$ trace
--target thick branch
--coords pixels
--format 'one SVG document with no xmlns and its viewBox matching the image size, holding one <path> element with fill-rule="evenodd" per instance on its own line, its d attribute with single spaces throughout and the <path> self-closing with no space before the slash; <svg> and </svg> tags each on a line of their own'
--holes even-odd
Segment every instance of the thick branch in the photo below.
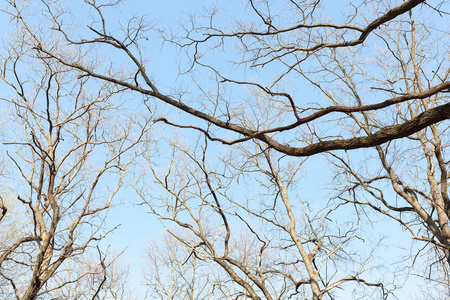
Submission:
<svg viewBox="0 0 450 300">
<path fill-rule="evenodd" d="M 369 136 L 319 142 L 306 147 L 298 148 L 280 144 L 264 136 L 258 138 L 264 141 L 272 147 L 281 152 L 293 156 L 308 156 L 327 151 L 336 150 L 347 150 L 372 147 L 380 145 L 389 141 L 401 138 L 406 137 L 431 125 L 450 118 L 450 103 L 433 108 L 425 112 L 402 124 L 398 124 L 381 130 Z"/>
</svg>

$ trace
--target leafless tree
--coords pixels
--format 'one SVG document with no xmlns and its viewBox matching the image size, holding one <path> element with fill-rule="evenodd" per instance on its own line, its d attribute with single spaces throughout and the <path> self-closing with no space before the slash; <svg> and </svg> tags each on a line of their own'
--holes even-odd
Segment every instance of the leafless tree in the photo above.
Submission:
<svg viewBox="0 0 450 300">
<path fill-rule="evenodd" d="M 167 233 L 160 239 L 153 239 L 146 249 L 145 259 L 146 263 L 142 268 L 146 286 L 148 287 L 147 295 L 154 299 L 215 299 L 213 285 L 209 283 L 213 281 L 214 275 L 214 269 L 193 254 L 189 248 L 185 247 L 177 238 L 182 235 L 183 240 L 188 238 L 183 234 L 174 236 Z"/>
<path fill-rule="evenodd" d="M 15 201 L 15 206 L 21 205 L 24 215 L 16 218 L 15 231 L 6 232 L 10 226 L 3 227 L 9 221 L 9 212 L 4 204 L 2 223 L 2 236 L 14 233 L 1 241 L 0 258 L 0 275 L 3 283 L 2 294 L 9 299 L 45 299 L 57 294 L 57 290 L 73 283 L 69 280 L 61 282 L 62 278 L 73 278 L 79 270 L 69 267 L 74 265 L 76 259 L 93 252 L 94 248 L 110 231 L 103 224 L 113 199 L 123 184 L 123 177 L 132 159 L 126 155 L 139 141 L 148 128 L 145 124 L 137 126 L 137 130 L 132 130 L 133 124 L 114 101 L 114 97 L 120 90 L 109 84 L 99 85 L 77 71 L 53 62 L 39 52 L 28 47 L 26 35 L 18 34 L 10 40 L 10 44 L 4 47 L 0 76 L 11 92 L 11 96 L 2 95 L 2 104 L 7 105 L 4 116 L 7 120 L 8 128 L 4 128 L 2 150 L 4 156 L 8 158 L 10 164 L 9 175 L 2 180 L 7 184 L 2 197 L 9 197 L 9 202 Z M 109 272 L 103 260 L 112 258 L 99 257 L 97 264 L 103 266 L 105 273 Z M 79 278 L 89 275 L 80 273 Z"/>
<path fill-rule="evenodd" d="M 380 298 L 386 297 L 389 292 L 382 282 L 372 282 L 364 279 L 364 274 L 370 267 L 370 251 L 364 254 L 354 252 L 350 249 L 360 242 L 357 229 L 351 226 L 335 228 L 331 220 L 333 214 L 338 212 L 333 208 L 327 207 L 315 212 L 306 202 L 290 200 L 289 191 L 295 184 L 297 172 L 303 163 L 284 163 L 282 158 L 274 156 L 268 147 L 256 142 L 254 152 L 247 149 L 234 149 L 234 154 L 241 152 L 243 159 L 235 165 L 230 157 L 224 158 L 221 164 L 214 164 L 207 159 L 208 143 L 206 139 L 204 144 L 199 144 L 193 149 L 179 141 L 171 143 L 172 153 L 167 164 L 162 157 L 154 158 L 150 155 L 146 155 L 154 177 L 162 188 L 159 194 L 155 189 L 148 190 L 148 184 L 141 178 L 151 178 L 150 174 L 140 176 L 136 188 L 143 200 L 150 208 L 167 226 L 172 237 L 163 250 L 154 247 L 149 257 L 153 268 L 147 270 L 146 275 L 153 288 L 171 299 L 198 299 L 183 294 L 189 292 L 206 292 L 200 298 L 223 299 L 285 299 L 294 298 L 317 299 L 332 298 L 338 288 L 353 290 L 358 285 L 369 287 L 371 291 L 365 290 L 368 294 L 379 293 Z M 248 195 L 244 194 L 246 183 L 237 184 L 238 177 L 249 177 L 246 182 L 259 182 L 252 185 Z M 186 284 L 194 278 L 203 283 L 195 288 Z M 170 279 L 170 284 L 163 280 L 163 274 Z M 349 267 L 349 261 L 355 268 Z M 343 267 L 347 263 L 347 271 Z"/>
<path fill-rule="evenodd" d="M 19 224 L 23 224 L 21 216 L 23 213 L 18 205 L 5 193 L 1 200 L 3 209 L 3 217 L 1 221 L 0 242 L 0 249 L 5 249 L 14 242 L 17 236 L 23 236 L 24 231 L 23 226 L 19 226 Z M 5 292 L 8 288 L 10 284 L 8 280 L 4 277 L 0 277 L 0 296 L 6 299 L 9 295 Z M 8 186 L 4 184 L 3 186 Z"/>
<path fill-rule="evenodd" d="M 145 51 L 146 43 L 155 43 L 151 29 L 144 19 L 134 17 L 122 28 L 116 28 L 110 10 L 121 2 L 102 3 L 86 0 L 86 11 L 91 18 L 87 28 L 76 23 L 76 18 L 58 3 L 43 0 L 36 5 L 46 17 L 41 26 L 35 26 L 27 7 L 13 0 L 6 11 L 25 35 L 28 45 L 48 61 L 78 71 L 81 78 L 93 78 L 144 98 L 147 104 L 161 103 L 173 110 L 154 120 L 190 131 L 199 131 L 211 141 L 242 147 L 259 146 L 258 150 L 246 156 L 256 158 L 252 163 L 255 171 L 271 179 L 272 199 L 281 199 L 285 224 L 275 215 L 265 216 L 271 210 L 245 205 L 225 192 L 238 176 L 210 170 L 204 163 L 206 150 L 198 155 L 173 142 L 174 152 L 186 157 L 192 165 L 173 159 L 168 173 L 161 175 L 151 160 L 155 177 L 168 194 L 158 200 L 138 189 L 155 214 L 194 233 L 196 240 L 182 243 L 200 258 L 216 262 L 238 286 L 238 291 L 249 297 L 283 297 L 294 287 L 299 286 L 316 299 L 332 293 L 333 281 L 322 280 L 308 253 L 315 255 L 314 246 L 322 249 L 325 261 L 334 257 L 327 257 L 351 236 L 352 230 L 344 230 L 330 239 L 328 232 L 314 233 L 327 218 L 328 210 L 318 215 L 304 212 L 306 235 L 319 236 L 313 239 L 298 233 L 286 204 L 289 176 L 280 176 L 284 169 L 274 168 L 273 151 L 292 157 L 306 157 L 324 152 L 339 168 L 346 188 L 335 198 L 346 203 L 358 204 L 358 209 L 369 207 L 397 221 L 410 232 L 414 239 L 422 241 L 445 261 L 444 270 L 449 266 L 449 238 L 447 180 L 448 174 L 445 153 L 447 128 L 444 121 L 450 117 L 449 90 L 448 28 L 439 24 L 448 24 L 449 14 L 447 1 L 430 4 L 422 0 L 394 1 L 363 1 L 337 9 L 328 7 L 320 0 L 290 1 L 249 0 L 239 11 L 245 11 L 245 17 L 220 15 L 221 11 L 212 7 L 191 16 L 173 36 L 170 30 L 159 29 L 166 47 L 176 46 L 184 63 L 179 76 L 187 76 L 193 84 L 186 92 L 182 88 L 165 91 L 157 79 L 159 70 L 154 68 Z M 242 222 L 260 251 L 259 258 L 270 250 L 261 227 L 247 221 L 250 216 L 265 224 L 279 224 L 298 251 L 297 255 L 306 271 L 303 278 L 287 278 L 282 271 L 270 273 L 278 284 L 270 287 L 256 264 L 243 265 L 241 257 L 233 257 L 229 247 L 232 224 Z M 93 64 L 86 58 L 107 55 L 113 60 L 113 64 Z M 361 152 L 354 149 L 364 149 L 364 167 L 355 166 L 354 160 Z M 379 167 L 374 167 L 366 160 L 373 151 Z M 359 272 L 338 280 L 360 281 Z M 50 36 L 59 38 L 64 47 L 55 47 Z M 182 112 L 187 118 L 177 122 L 174 112 Z M 388 195 L 386 187 L 392 188 L 394 196 Z M 206 216 L 199 219 L 198 212 L 206 211 Z M 247 173 L 245 168 L 233 168 L 238 172 Z M 193 224 L 180 219 L 190 216 Z M 400 204 L 386 197 L 402 199 Z M 225 207 L 220 206 L 222 200 L 229 204 Z M 361 195 L 374 197 L 366 201 Z M 307 244 L 296 242 L 296 236 Z M 353 150 L 347 154 L 338 150 Z M 222 246 L 216 249 L 216 239 Z M 228 222 L 229 217 L 239 221 Z"/>
<path fill-rule="evenodd" d="M 101 299 L 126 300 L 137 299 L 130 289 L 128 279 L 128 268 L 121 263 L 122 256 L 114 253 L 104 253 L 97 248 L 97 252 L 90 255 L 79 256 L 72 260 L 64 266 L 67 272 L 59 272 L 65 276 L 54 275 L 54 280 L 58 282 L 58 288 L 50 291 L 47 294 L 50 299 Z"/>
<path fill-rule="evenodd" d="M 117 36 L 111 34 L 108 25 L 115 22 L 105 17 L 105 10 L 119 3 L 99 4 L 95 1 L 85 1 L 92 14 L 93 22 L 88 25 L 89 31 L 79 40 L 64 20 L 68 17 L 56 3 L 42 1 L 43 9 L 52 23 L 52 32 L 61 36 L 69 45 L 78 46 L 85 51 L 92 51 L 93 46 L 110 48 L 118 51 L 127 61 L 131 62 L 126 76 L 113 76 L 108 69 L 83 63 L 78 57 L 69 57 L 63 52 L 52 49 L 42 35 L 36 34 L 27 21 L 18 2 L 11 0 L 11 14 L 24 28 L 38 51 L 69 67 L 75 68 L 87 76 L 98 78 L 165 103 L 220 129 L 237 133 L 240 137 L 230 140 L 224 139 L 222 130 L 215 134 L 206 132 L 204 128 L 191 125 L 178 126 L 198 129 L 206 134 L 210 139 L 227 144 L 234 144 L 256 138 L 280 152 L 293 156 L 307 156 L 328 151 L 342 149 L 346 150 L 373 147 L 397 139 L 406 137 L 450 117 L 450 105 L 441 104 L 414 117 L 380 129 L 370 135 L 350 136 L 321 135 L 311 140 L 298 143 L 294 141 L 284 142 L 281 136 L 287 132 L 294 135 L 309 125 L 323 124 L 331 118 L 339 120 L 345 119 L 347 114 L 380 111 L 410 100 L 424 99 L 441 94 L 450 88 L 450 82 L 444 80 L 423 90 L 391 95 L 389 91 L 377 94 L 375 103 L 361 103 L 354 105 L 339 103 L 324 108 L 318 100 L 307 106 L 305 101 L 281 85 L 281 81 L 302 72 L 302 66 L 310 62 L 318 64 L 317 57 L 330 51 L 346 52 L 350 49 L 366 49 L 374 46 L 382 32 L 379 28 L 388 27 L 414 9 L 432 12 L 431 17 L 447 16 L 443 2 L 434 8 L 421 0 L 398 1 L 399 4 L 380 1 L 364 2 L 358 5 L 349 4 L 345 11 L 343 24 L 328 23 L 320 15 L 326 11 L 320 0 L 276 2 L 250 0 L 247 7 L 256 19 L 245 22 L 233 22 L 239 27 L 229 30 L 229 24 L 215 26 L 215 12 L 208 11 L 207 24 L 198 24 L 202 16 L 193 16 L 184 28 L 186 35 L 181 37 L 169 36 L 167 40 L 185 49 L 190 59 L 191 70 L 198 67 L 213 72 L 221 83 L 256 88 L 276 102 L 281 102 L 287 107 L 282 124 L 270 126 L 265 129 L 244 127 L 235 116 L 236 104 L 220 99 L 219 111 L 213 112 L 208 110 L 208 100 L 196 107 L 189 99 L 179 99 L 160 90 L 153 78 L 156 72 L 146 67 L 145 53 L 141 51 L 140 45 L 145 40 L 148 28 L 144 20 L 133 18 Z M 221 61 L 211 60 L 219 52 L 225 51 L 228 42 L 239 44 L 243 60 L 235 62 L 251 68 L 266 68 L 275 73 L 266 81 L 256 82 L 229 78 L 219 70 Z M 167 117 L 158 120 L 174 125 Z M 282 133 L 279 138 L 273 133 Z"/>
<path fill-rule="evenodd" d="M 362 163 L 360 155 L 350 155 L 342 156 L 330 152 L 330 158 L 338 168 L 338 181 L 345 186 L 336 197 L 343 203 L 355 205 L 358 210 L 370 209 L 392 219 L 409 232 L 417 244 L 422 244 L 413 252 L 414 260 L 422 255 L 428 263 L 427 272 L 420 272 L 420 276 L 445 284 L 449 296 L 450 237 L 449 224 L 448 167 L 447 148 L 449 144 L 448 131 L 448 124 L 442 123 L 434 124 L 409 136 L 406 140 L 390 142 L 384 145 L 378 145 L 371 151 L 366 151 Z M 375 74 L 358 74 L 352 51 L 344 58 L 333 52 L 333 69 L 323 65 L 323 70 L 331 75 L 326 80 L 332 80 L 343 88 L 339 96 L 330 94 L 329 97 L 335 101 L 341 96 L 359 102 L 364 97 L 361 86 L 368 83 L 374 83 L 372 89 L 382 89 L 375 86 L 375 82 L 379 82 L 383 90 L 395 96 L 424 91 L 433 85 L 448 81 L 450 72 L 448 53 L 448 31 L 441 36 L 430 32 L 436 29 L 428 26 L 422 16 L 410 12 L 408 16 L 384 28 L 379 35 L 386 48 L 374 51 L 377 67 Z M 348 115 L 355 121 L 349 130 L 363 132 L 369 136 L 378 129 L 399 120 L 411 119 L 449 102 L 448 93 L 440 93 L 420 100 L 398 104 L 383 116 L 365 113 Z M 400 28 L 408 29 L 400 33 Z M 390 60 L 382 59 L 391 56 Z"/>
</svg>

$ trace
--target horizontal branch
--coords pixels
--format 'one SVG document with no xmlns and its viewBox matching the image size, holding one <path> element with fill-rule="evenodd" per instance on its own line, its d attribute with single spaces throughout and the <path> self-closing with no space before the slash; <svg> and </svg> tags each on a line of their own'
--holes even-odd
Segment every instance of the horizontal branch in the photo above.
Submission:
<svg viewBox="0 0 450 300">
<path fill-rule="evenodd" d="M 35 236 L 26 236 L 20 238 L 12 245 L 6 249 L 2 250 L 2 254 L 0 256 L 0 267 L 7 258 L 12 253 L 20 246 L 24 243 L 39 241 L 41 241 L 41 237 Z"/>
<path fill-rule="evenodd" d="M 218 119 L 212 115 L 203 112 L 161 93 L 153 86 L 149 84 L 150 90 L 127 81 L 98 73 L 91 69 L 76 62 L 71 62 L 43 48 L 39 43 L 35 49 L 52 57 L 67 66 L 75 68 L 90 76 L 119 85 L 130 90 L 153 97 L 189 114 L 223 129 L 235 132 L 244 137 L 233 141 L 227 141 L 217 137 L 208 137 L 225 144 L 233 144 L 253 139 L 259 139 L 278 151 L 293 156 L 308 156 L 331 150 L 346 150 L 371 147 L 379 145 L 392 140 L 408 136 L 431 125 L 449 118 L 449 105 L 444 105 L 431 109 L 407 122 L 383 129 L 369 136 L 319 142 L 305 147 L 297 147 L 281 144 L 267 134 L 293 129 L 333 112 L 351 113 L 382 109 L 411 99 L 423 99 L 450 89 L 450 82 L 444 82 L 423 92 L 407 94 L 392 98 L 376 104 L 356 106 L 333 106 L 322 108 L 308 116 L 298 119 L 289 125 L 272 128 L 262 131 L 256 131 L 242 126 Z M 376 28 L 376 26 L 392 19 L 396 16 L 407 11 L 422 1 L 407 1 L 371 23 L 368 28 Z M 145 74 L 145 68 L 134 58 L 134 63 L 141 73 Z M 129 57 L 131 53 L 122 47 Z M 162 118 L 161 121 L 169 122 Z"/>
<path fill-rule="evenodd" d="M 269 138 L 261 137 L 260 139 L 265 142 L 270 146 L 283 153 L 293 156 L 308 156 L 327 151 L 336 150 L 347 150 L 372 147 L 380 145 L 389 141 L 409 136 L 429 126 L 450 118 L 450 103 L 436 107 L 424 112 L 410 120 L 403 123 L 382 129 L 369 136 L 360 137 L 356 137 L 348 139 L 340 139 L 320 142 L 304 147 L 298 148 L 280 144 Z"/>
<path fill-rule="evenodd" d="M 226 33 L 211 34 L 207 35 L 203 40 L 197 40 L 192 42 L 197 43 L 202 43 L 213 37 L 241 37 L 249 35 L 256 36 L 270 36 L 292 31 L 303 28 L 323 28 L 346 29 L 354 30 L 361 32 L 360 36 L 353 40 L 340 42 L 330 43 L 327 42 L 319 43 L 311 47 L 292 47 L 293 49 L 301 51 L 313 51 L 324 48 L 335 48 L 355 46 L 363 43 L 372 31 L 373 31 L 381 25 L 386 23 L 409 11 L 418 5 L 425 2 L 425 0 L 411 0 L 391 9 L 383 15 L 374 20 L 364 28 L 350 25 L 339 25 L 322 23 L 316 24 L 300 24 L 287 28 L 278 30 L 262 32 L 248 31 L 225 34 Z"/>
</svg>

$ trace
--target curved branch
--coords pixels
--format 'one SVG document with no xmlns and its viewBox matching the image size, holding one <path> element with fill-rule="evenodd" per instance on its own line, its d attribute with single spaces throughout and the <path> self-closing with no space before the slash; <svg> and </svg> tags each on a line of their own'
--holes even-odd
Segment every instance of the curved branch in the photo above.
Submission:
<svg viewBox="0 0 450 300">
<path fill-rule="evenodd" d="M 348 41 L 332 43 L 319 43 L 311 47 L 302 48 L 300 47 L 293 47 L 293 49 L 301 51 L 314 51 L 323 48 L 336 48 L 354 46 L 358 45 L 364 42 L 371 32 L 381 25 L 384 24 L 409 11 L 420 4 L 425 2 L 425 0 L 411 0 L 391 9 L 383 15 L 369 23 L 365 28 L 349 25 L 338 25 L 322 23 L 316 24 L 300 24 L 287 28 L 273 31 L 261 32 L 250 31 L 246 32 L 239 32 L 228 34 L 211 34 L 202 40 L 193 41 L 193 43 L 202 43 L 213 37 L 242 37 L 248 35 L 258 36 L 277 35 L 281 33 L 288 32 L 302 28 L 323 28 L 346 29 L 354 30 L 361 32 L 360 36 L 356 39 Z"/>
<path fill-rule="evenodd" d="M 406 137 L 429 126 L 450 118 L 450 103 L 433 108 L 421 114 L 406 122 L 382 129 L 369 136 L 346 139 L 341 139 L 319 142 L 305 147 L 297 148 L 287 145 L 283 145 L 265 136 L 257 137 L 259 139 L 265 142 L 275 149 L 283 153 L 295 156 L 308 156 L 332 150 L 347 150 L 372 147 L 380 145 L 389 141 L 401 138 Z"/>
</svg>

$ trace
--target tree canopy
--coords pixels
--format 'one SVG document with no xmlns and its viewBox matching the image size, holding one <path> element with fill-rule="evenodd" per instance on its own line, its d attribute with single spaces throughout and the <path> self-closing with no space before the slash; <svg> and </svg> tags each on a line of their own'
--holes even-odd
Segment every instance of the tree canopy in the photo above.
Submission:
<svg viewBox="0 0 450 300">
<path fill-rule="evenodd" d="M 146 249 L 144 278 L 149 298 L 175 299 L 332 299 L 343 297 L 385 299 L 399 296 L 397 290 L 408 275 L 395 276 L 399 269 L 418 274 L 433 292 L 424 291 L 426 297 L 444 298 L 449 295 L 450 242 L 448 176 L 450 64 L 449 29 L 450 8 L 447 2 L 389 1 L 330 2 L 318 0 L 254 0 L 212 4 L 207 2 L 180 17 L 179 23 L 164 22 L 152 14 L 152 5 L 129 2 L 85 0 L 82 5 L 48 1 L 24 1 L 4 0 L 2 14 L 11 21 L 3 37 L 1 79 L 10 92 L 1 99 L 6 111 L 3 123 L 4 189 L 0 222 L 18 234 L 12 236 L 3 232 L 0 257 L 2 294 L 19 299 L 50 299 L 54 297 L 89 299 L 128 297 L 119 256 L 109 255 L 103 244 L 112 228 L 104 227 L 110 209 L 120 191 L 126 191 L 130 203 L 138 203 L 165 226 L 167 234 Z M 408 246 L 396 248 L 397 258 L 380 250 L 396 246 L 377 237 L 394 232 L 409 234 Z M 13 225 L 13 211 L 26 212 L 23 229 Z M 315 173 L 325 178 L 316 184 L 307 181 Z M 91 282 L 91 288 L 75 293 L 85 281 Z M 376 261 L 376 257 L 391 260 L 389 264 Z"/>
</svg>

